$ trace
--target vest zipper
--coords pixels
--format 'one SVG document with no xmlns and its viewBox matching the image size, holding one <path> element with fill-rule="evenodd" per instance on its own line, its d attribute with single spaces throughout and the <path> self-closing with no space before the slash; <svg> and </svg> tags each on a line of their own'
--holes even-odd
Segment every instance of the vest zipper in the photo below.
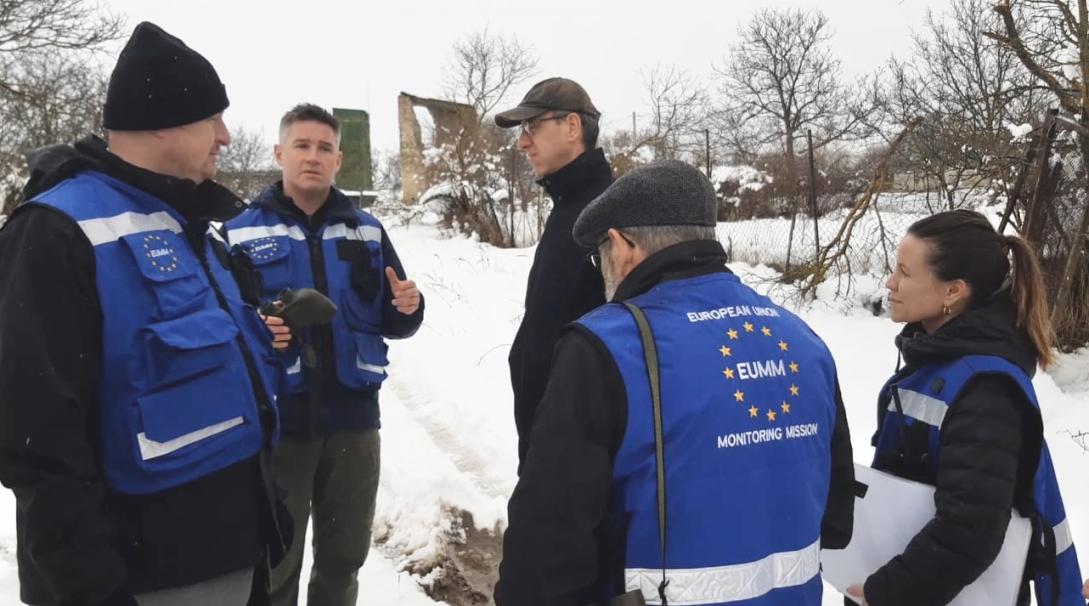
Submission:
<svg viewBox="0 0 1089 606">
<path fill-rule="evenodd" d="M 307 388 L 307 403 L 309 415 L 310 434 L 315 437 L 318 433 L 318 420 L 321 396 L 321 387 L 325 374 L 327 365 L 331 362 L 335 365 L 335 347 L 331 323 L 312 328 L 316 337 L 316 366 L 310 370 Z M 329 291 L 322 241 L 318 234 L 308 230 L 307 239 L 312 276 L 315 289 L 328 297 Z"/>
</svg>

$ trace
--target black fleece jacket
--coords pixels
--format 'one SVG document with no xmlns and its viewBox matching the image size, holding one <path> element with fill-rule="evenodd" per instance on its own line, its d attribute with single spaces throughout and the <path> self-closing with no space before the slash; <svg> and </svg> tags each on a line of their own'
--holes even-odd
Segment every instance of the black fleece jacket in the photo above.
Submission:
<svg viewBox="0 0 1089 606">
<path fill-rule="evenodd" d="M 998 556 L 1014 506 L 1030 512 L 1032 481 L 1039 458 L 1042 436 L 1041 418 L 1015 383 L 1004 375 L 983 375 L 972 379 L 952 405 L 943 423 L 939 448 L 941 464 L 934 475 L 920 458 L 927 452 L 927 428 L 920 423 L 905 435 L 912 458 L 882 457 L 875 462 L 875 468 L 936 486 L 936 514 L 899 555 L 868 577 L 863 588 L 870 606 L 940 606 L 948 603 L 967 585 L 974 581 Z M 1027 334 L 1015 325 L 1015 308 L 1005 291 L 948 322 L 931 335 L 916 325 L 908 325 L 895 341 L 907 366 L 900 372 L 906 374 L 923 365 L 975 354 L 1000 356 L 1033 376 L 1038 358 Z"/>
<path fill-rule="evenodd" d="M 586 258 L 587 251 L 577 244 L 571 234 L 575 220 L 591 200 L 602 193 L 612 182 L 611 169 L 601 148 L 586 152 L 556 172 L 538 181 L 552 199 L 553 207 L 538 245 L 528 279 L 525 302 L 525 313 L 509 354 L 509 361 L 513 394 L 515 423 L 519 441 L 519 456 L 520 466 L 526 455 L 533 418 L 548 379 L 553 350 L 564 326 L 604 303 L 603 287 L 600 274 Z"/>
</svg>

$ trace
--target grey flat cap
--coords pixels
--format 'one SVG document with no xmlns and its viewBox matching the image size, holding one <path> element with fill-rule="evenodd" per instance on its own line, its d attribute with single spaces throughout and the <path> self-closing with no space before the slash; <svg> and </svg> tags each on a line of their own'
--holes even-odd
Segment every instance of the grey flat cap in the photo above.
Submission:
<svg viewBox="0 0 1089 606">
<path fill-rule="evenodd" d="M 671 160 L 656 162 L 633 170 L 616 181 L 583 210 L 574 224 L 573 237 L 582 246 L 595 246 L 610 228 L 667 225 L 686 225 L 715 226 L 717 218 L 717 198 L 712 184 L 699 170 L 681 161 Z"/>
</svg>

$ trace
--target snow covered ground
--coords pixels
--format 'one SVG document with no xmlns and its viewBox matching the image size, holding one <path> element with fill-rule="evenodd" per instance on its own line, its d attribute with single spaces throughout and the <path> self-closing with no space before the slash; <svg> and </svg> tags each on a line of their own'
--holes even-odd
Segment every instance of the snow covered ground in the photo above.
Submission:
<svg viewBox="0 0 1089 606">
<path fill-rule="evenodd" d="M 438 582 L 449 545 L 476 531 L 495 531 L 505 525 L 505 503 L 515 483 L 516 449 L 506 357 L 521 315 L 525 281 L 532 259 L 533 249 L 499 250 L 462 237 L 447 237 L 431 226 L 392 227 L 389 233 L 411 277 L 416 280 L 427 299 L 426 321 L 415 338 L 390 345 L 391 377 L 382 390 L 383 466 L 375 528 L 376 547 L 362 572 L 360 604 L 432 604 L 418 585 Z M 868 442 L 875 425 L 874 402 L 878 390 L 897 362 L 892 340 L 899 327 L 888 320 L 842 302 L 820 301 L 798 311 L 828 343 L 836 358 L 851 425 L 856 459 L 866 463 L 873 454 Z M 1089 455 L 1072 437 L 1079 431 L 1089 431 L 1089 350 L 1066 358 L 1052 374 L 1042 374 L 1034 381 L 1043 404 L 1047 438 L 1058 468 L 1076 543 L 1089 561 L 1089 482 L 1084 481 Z M 0 501 L 0 606 L 19 604 L 14 557 L 14 510 L 10 492 L 2 491 Z M 772 270 L 737 263 L 731 267 L 744 278 L 765 284 Z M 824 604 L 841 605 L 839 597 L 828 591 Z M 466 519 L 450 512 L 468 512 L 473 528 L 463 527 Z M 881 283 L 873 279 L 866 287 L 875 292 Z"/>
</svg>

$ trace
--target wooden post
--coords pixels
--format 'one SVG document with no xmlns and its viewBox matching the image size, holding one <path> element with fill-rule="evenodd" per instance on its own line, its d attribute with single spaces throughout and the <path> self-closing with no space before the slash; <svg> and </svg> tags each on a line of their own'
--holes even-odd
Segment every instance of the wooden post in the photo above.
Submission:
<svg viewBox="0 0 1089 606">
<path fill-rule="evenodd" d="M 819 224 L 818 217 L 817 188 L 814 153 L 812 139 L 811 130 L 807 130 L 807 134 L 809 169 L 809 196 L 810 210 L 813 217 L 815 245 L 816 254 L 819 255 L 820 251 Z"/>
</svg>

